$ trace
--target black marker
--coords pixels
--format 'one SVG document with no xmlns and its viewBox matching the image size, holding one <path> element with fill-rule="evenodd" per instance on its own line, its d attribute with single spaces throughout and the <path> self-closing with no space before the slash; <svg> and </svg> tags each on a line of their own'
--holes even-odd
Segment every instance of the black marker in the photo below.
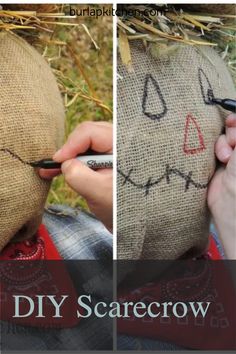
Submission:
<svg viewBox="0 0 236 354">
<path fill-rule="evenodd" d="M 234 113 L 236 113 L 236 100 L 234 100 L 226 98 L 227 99 L 212 98 L 211 101 L 216 104 L 219 105 L 226 110 L 230 111 Z"/>
<path fill-rule="evenodd" d="M 77 155 L 76 159 L 82 162 L 92 169 L 96 169 L 111 168 L 113 167 L 113 155 L 109 154 L 102 154 L 94 153 L 94 155 L 90 155 L 90 154 L 86 152 L 86 155 Z M 51 159 L 44 159 L 42 160 L 28 163 L 33 167 L 37 168 L 50 169 L 60 169 L 61 167 L 61 163 L 54 161 Z"/>
</svg>

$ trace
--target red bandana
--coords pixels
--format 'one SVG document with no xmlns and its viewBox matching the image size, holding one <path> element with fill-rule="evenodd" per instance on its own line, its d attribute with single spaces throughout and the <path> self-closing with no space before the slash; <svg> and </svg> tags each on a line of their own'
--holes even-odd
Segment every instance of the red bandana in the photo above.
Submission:
<svg viewBox="0 0 236 354">
<path fill-rule="evenodd" d="M 76 315 L 77 313 L 77 296 L 72 282 L 66 269 L 64 262 L 54 262 L 62 259 L 44 225 L 41 225 L 36 235 L 31 240 L 27 240 L 12 244 L 7 245 L 2 252 L 0 256 L 1 264 L 0 272 L 1 278 L 1 295 L 0 299 L 1 305 L 1 320 L 12 322 L 21 325 L 27 325 L 37 327 L 57 327 L 61 328 L 72 327 L 78 324 L 79 320 Z M 34 310 L 30 316 L 26 317 L 14 318 L 15 308 L 14 295 L 21 295 L 33 298 L 34 302 Z M 62 295 L 69 295 L 61 308 L 61 318 L 54 318 L 55 310 L 46 295 L 55 295 L 57 303 L 60 303 Z M 44 317 L 37 317 L 39 307 L 37 295 L 44 295 L 43 304 Z M 21 314 L 28 313 L 30 305 L 28 300 L 22 300 L 20 303 Z"/>
<path fill-rule="evenodd" d="M 177 301 L 181 301 L 181 293 L 177 295 L 177 290 L 188 289 L 185 300 L 189 301 L 188 297 L 195 296 L 198 301 L 213 301 L 205 319 L 195 318 L 189 313 L 185 318 L 180 319 L 173 317 L 163 319 L 160 317 L 153 318 L 146 316 L 142 318 L 137 318 L 131 313 L 130 319 L 120 318 L 117 320 L 118 332 L 132 336 L 162 340 L 180 345 L 190 349 L 211 350 L 225 350 L 235 348 L 235 316 L 231 307 L 234 302 L 234 295 L 232 279 L 227 269 L 222 267 L 211 267 L 212 263 L 207 260 L 220 260 L 222 258 L 214 238 L 210 235 L 209 247 L 206 253 L 198 259 L 206 260 L 200 264 L 205 266 L 198 276 L 169 280 L 159 281 L 154 281 L 136 289 L 127 291 L 122 289 L 118 294 L 118 298 L 121 303 L 130 301 L 134 303 L 139 301 L 158 302 L 168 293 L 168 301 L 173 298 Z M 195 266 L 190 260 L 189 267 Z M 200 261 L 196 260 L 196 265 Z M 209 289 L 206 288 L 209 284 Z"/>
<path fill-rule="evenodd" d="M 0 260 L 30 260 L 28 261 L 35 260 L 60 260 L 62 259 L 53 242 L 49 235 L 47 230 L 44 225 L 40 225 L 37 233 L 32 240 L 26 240 L 21 242 L 9 244 L 5 247 L 0 256 Z"/>
</svg>

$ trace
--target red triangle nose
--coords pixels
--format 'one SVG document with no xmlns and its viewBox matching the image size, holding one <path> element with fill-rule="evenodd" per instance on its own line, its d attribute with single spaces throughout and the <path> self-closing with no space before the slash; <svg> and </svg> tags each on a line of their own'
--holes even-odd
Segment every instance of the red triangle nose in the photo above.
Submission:
<svg viewBox="0 0 236 354">
<path fill-rule="evenodd" d="M 185 128 L 184 137 L 184 141 L 183 150 L 185 154 L 196 154 L 201 152 L 206 149 L 204 142 L 203 136 L 200 128 L 195 118 L 190 114 L 188 114 L 186 118 Z"/>
</svg>

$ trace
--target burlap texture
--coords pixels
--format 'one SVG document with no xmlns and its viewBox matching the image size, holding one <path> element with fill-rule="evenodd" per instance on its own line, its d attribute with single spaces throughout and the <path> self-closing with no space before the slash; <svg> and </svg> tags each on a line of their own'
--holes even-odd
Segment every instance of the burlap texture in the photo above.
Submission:
<svg viewBox="0 0 236 354">
<path fill-rule="evenodd" d="M 34 235 L 41 221 L 44 206 L 50 184 L 40 178 L 36 170 L 24 162 L 33 161 L 49 157 L 56 151 L 63 142 L 64 128 L 64 111 L 62 102 L 55 79 L 47 63 L 36 50 L 16 35 L 0 31 L 0 84 L 1 88 L 0 99 L 0 197 L 0 250 L 12 239 L 28 238 Z"/>
<path fill-rule="evenodd" d="M 157 59 L 150 56 L 141 43 L 131 43 L 132 57 L 134 72 L 129 74 L 118 57 L 118 140 L 117 144 L 118 154 L 118 214 L 117 218 L 118 236 L 118 259 L 174 259 L 199 255 L 207 247 L 210 217 L 206 202 L 207 185 L 215 170 L 214 144 L 222 130 L 227 112 L 214 105 L 209 104 L 209 96 L 213 93 L 215 97 L 226 98 L 235 98 L 234 84 L 225 64 L 214 50 L 210 48 L 199 49 L 192 46 L 180 46 L 178 50 L 170 56 L 163 56 Z"/>
</svg>

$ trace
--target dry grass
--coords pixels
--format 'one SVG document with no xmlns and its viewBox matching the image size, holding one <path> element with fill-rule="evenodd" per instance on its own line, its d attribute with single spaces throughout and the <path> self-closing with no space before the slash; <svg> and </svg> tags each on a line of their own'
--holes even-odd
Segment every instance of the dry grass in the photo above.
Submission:
<svg viewBox="0 0 236 354">
<path fill-rule="evenodd" d="M 132 70 L 132 60 L 129 45 L 129 41 L 136 40 L 142 40 L 146 46 L 156 46 L 160 52 L 178 44 L 185 44 L 199 46 L 211 46 L 216 48 L 228 64 L 228 66 L 236 79 L 236 55 L 235 51 L 236 27 L 236 7 L 232 5 L 219 5 L 219 13 L 217 13 L 218 5 L 212 5 L 209 9 L 208 5 L 201 5 L 200 9 L 195 5 L 187 4 L 189 5 L 152 5 L 152 8 L 148 5 L 134 5 L 122 6 L 123 12 L 118 20 L 119 36 L 119 47 L 123 63 L 127 66 L 128 70 Z M 126 15 L 124 9 L 133 10 L 137 10 L 131 15 Z M 157 10 L 155 14 L 143 11 L 153 9 Z M 137 12 L 138 8 L 141 11 Z M 196 11 L 201 10 L 201 12 Z"/>
</svg>

